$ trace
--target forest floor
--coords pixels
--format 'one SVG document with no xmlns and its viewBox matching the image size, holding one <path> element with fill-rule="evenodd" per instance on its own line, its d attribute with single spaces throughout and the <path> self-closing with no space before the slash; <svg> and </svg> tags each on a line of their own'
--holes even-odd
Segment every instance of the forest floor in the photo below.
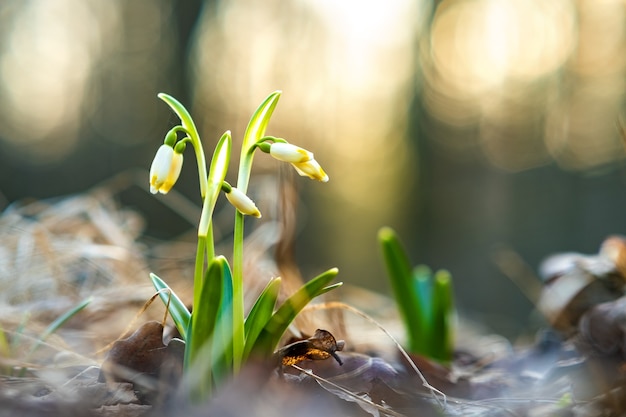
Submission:
<svg viewBox="0 0 626 417">
<path fill-rule="evenodd" d="M 322 417 L 326 415 L 459 416 L 617 416 L 626 414 L 626 307 L 623 297 L 626 245 L 621 238 L 608 238 L 598 255 L 588 256 L 569 254 L 551 259 L 543 273 L 547 280 L 536 302 L 551 324 L 526 346 L 513 346 L 501 336 L 476 332 L 471 324 L 459 319 L 454 360 L 448 367 L 413 355 L 408 360 L 390 335 L 402 341 L 402 328 L 392 300 L 359 288 L 342 288 L 330 303 L 306 310 L 295 325 L 305 339 L 321 327 L 346 343 L 337 355 L 341 360 L 306 361 L 288 367 L 276 366 L 277 361 L 247 363 L 236 378 L 222 385 L 208 403 L 191 404 L 185 397 L 185 380 L 180 377 L 181 344 L 174 339 L 169 319 L 163 328 L 164 307 L 159 301 L 142 310 L 154 293 L 147 274 L 156 270 L 184 300 L 190 300 L 195 243 L 192 236 L 182 236 L 171 242 L 145 238 L 145 219 L 138 211 L 117 204 L 118 186 L 109 184 L 76 196 L 12 205 L 0 217 L 0 416 L 172 416 L 176 415 L 255 416 L 293 415 Z M 250 261 L 246 287 L 253 298 L 271 276 L 273 235 L 260 228 L 251 233 L 246 248 Z M 124 378 L 102 372 L 102 364 L 109 362 L 117 340 L 116 355 L 138 364 L 141 371 Z M 91 302 L 50 336 L 45 332 L 49 325 L 86 298 Z M 130 347 L 119 350 L 123 338 Z"/>
</svg>

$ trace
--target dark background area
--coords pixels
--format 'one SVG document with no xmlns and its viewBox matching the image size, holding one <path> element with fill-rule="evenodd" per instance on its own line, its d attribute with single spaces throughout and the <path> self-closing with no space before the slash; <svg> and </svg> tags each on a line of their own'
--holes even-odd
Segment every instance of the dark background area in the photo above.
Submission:
<svg viewBox="0 0 626 417">
<path fill-rule="evenodd" d="M 623 140 L 626 6 L 622 1 L 555 1 L 548 6 L 540 1 L 391 1 L 382 9 L 373 2 L 334 2 L 295 1 L 284 5 L 269 1 L 39 1 L 0 1 L 0 190 L 4 207 L 15 202 L 79 193 L 126 170 L 146 171 L 166 131 L 177 122 L 174 115 L 155 95 L 165 90 L 190 108 L 209 153 L 222 132 L 229 128 L 238 141 L 252 112 L 267 94 L 279 88 L 284 92 L 267 132 L 312 150 L 332 179 L 327 185 L 298 180 L 301 203 L 297 255 L 305 276 L 338 265 L 342 280 L 386 293 L 388 289 L 376 243 L 376 231 L 387 224 L 399 230 L 414 262 L 452 271 L 459 310 L 511 338 L 530 327 L 532 304 L 493 262 L 498 250 L 513 250 L 533 269 L 549 254 L 566 251 L 595 252 L 607 235 L 625 233 L 626 193 Z M 190 151 L 176 189 L 198 204 L 195 162 Z M 151 236 L 174 239 L 187 225 L 183 222 L 148 221 Z M 147 216 L 159 216 L 158 203 L 139 193 L 135 202 Z M 258 174 L 278 174 L 276 166 L 258 157 Z"/>
</svg>

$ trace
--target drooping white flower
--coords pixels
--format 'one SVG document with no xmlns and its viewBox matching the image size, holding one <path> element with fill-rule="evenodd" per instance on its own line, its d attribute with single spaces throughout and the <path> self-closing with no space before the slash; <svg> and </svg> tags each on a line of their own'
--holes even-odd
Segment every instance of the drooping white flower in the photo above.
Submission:
<svg viewBox="0 0 626 417">
<path fill-rule="evenodd" d="M 303 163 L 314 159 L 313 153 L 307 150 L 292 144 L 279 142 L 276 142 L 271 144 L 269 152 L 271 156 L 281 161 L 293 163 Z"/>
<path fill-rule="evenodd" d="M 304 176 L 323 182 L 328 182 L 329 178 L 320 165 L 314 158 L 310 160 L 305 162 L 299 163 L 291 163 L 296 170 L 299 175 Z"/>
<path fill-rule="evenodd" d="M 230 192 L 226 192 L 226 196 L 229 202 L 238 210 L 245 215 L 249 215 L 255 217 L 260 218 L 261 214 L 259 210 L 256 206 L 254 202 L 244 193 L 240 190 L 232 186 Z"/>
<path fill-rule="evenodd" d="M 163 144 L 159 148 L 152 163 L 150 171 L 150 193 L 155 194 L 159 192 L 166 195 L 176 182 L 180 174 L 183 162 L 183 155 L 175 151 L 173 147 L 167 144 Z"/>
</svg>

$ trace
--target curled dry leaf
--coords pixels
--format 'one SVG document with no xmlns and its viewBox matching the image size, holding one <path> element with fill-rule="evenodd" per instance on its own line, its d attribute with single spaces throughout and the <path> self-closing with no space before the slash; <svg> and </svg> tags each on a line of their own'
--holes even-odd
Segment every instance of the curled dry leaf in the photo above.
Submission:
<svg viewBox="0 0 626 417">
<path fill-rule="evenodd" d="M 613 356 L 622 360 L 626 360 L 626 297 L 622 297 L 614 301 L 603 303 L 593 307 L 586 313 L 582 317 L 579 324 L 579 334 L 577 340 L 577 344 L 582 351 L 596 355 L 609 356 Z"/>
<path fill-rule="evenodd" d="M 588 256 L 573 253 L 556 255 L 547 259 L 540 268 L 545 284 L 537 306 L 550 322 L 554 328 L 567 335 L 574 333 L 581 317 L 593 306 L 619 298 L 623 293 L 626 283 L 624 274 L 626 262 L 626 239 L 613 235 L 605 240 L 598 255 Z"/>
<path fill-rule="evenodd" d="M 582 316 L 578 328 L 579 332 L 573 339 L 575 345 L 580 352 L 585 355 L 585 361 L 576 374 L 572 376 L 573 386 L 580 399 L 591 399 L 598 396 L 603 396 L 609 391 L 616 401 L 608 406 L 618 415 L 626 414 L 626 403 L 624 395 L 626 391 L 626 297 L 622 297 L 616 300 L 600 304 L 592 308 Z"/>
<path fill-rule="evenodd" d="M 150 321 L 145 323 L 130 336 L 124 339 L 119 340 L 114 343 L 102 365 L 98 381 L 117 382 L 129 382 L 135 384 L 135 389 L 152 396 L 156 388 L 155 379 L 164 380 L 173 385 L 177 383 L 182 372 L 182 366 L 184 351 L 184 347 L 178 339 L 172 339 L 167 346 L 163 342 L 163 325 L 156 321 Z"/>
<path fill-rule="evenodd" d="M 342 359 L 335 353 L 342 350 L 345 344 L 343 340 L 337 341 L 331 333 L 322 329 L 317 329 L 314 335 L 307 339 L 298 341 L 285 346 L 277 351 L 276 355 L 278 356 L 283 367 L 297 364 L 306 360 L 323 360 L 332 357 L 341 365 L 343 364 Z"/>
<path fill-rule="evenodd" d="M 156 376 L 158 368 L 165 358 L 165 346 L 162 341 L 163 333 L 163 326 L 159 322 L 151 321 L 144 324 L 129 337 L 116 341 L 113 345 L 102 365 L 99 381 L 107 380 L 119 382 L 132 382 L 135 377 L 139 374 L 144 374 Z"/>
</svg>

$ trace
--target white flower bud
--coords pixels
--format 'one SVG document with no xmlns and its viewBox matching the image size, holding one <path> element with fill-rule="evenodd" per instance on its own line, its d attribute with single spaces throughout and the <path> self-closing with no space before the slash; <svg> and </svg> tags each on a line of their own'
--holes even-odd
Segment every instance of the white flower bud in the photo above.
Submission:
<svg viewBox="0 0 626 417">
<path fill-rule="evenodd" d="M 256 206 L 254 202 L 244 193 L 240 190 L 234 187 L 232 187 L 230 192 L 226 193 L 226 196 L 229 202 L 238 210 L 245 215 L 249 215 L 255 217 L 260 218 L 261 214 L 259 210 Z"/>
<path fill-rule="evenodd" d="M 162 144 L 158 150 L 152 163 L 150 171 L 150 189 L 151 193 L 155 194 L 158 192 L 165 194 L 171 189 L 177 180 L 180 174 L 183 162 L 183 155 L 174 151 L 172 147 L 166 144 Z"/>
</svg>

